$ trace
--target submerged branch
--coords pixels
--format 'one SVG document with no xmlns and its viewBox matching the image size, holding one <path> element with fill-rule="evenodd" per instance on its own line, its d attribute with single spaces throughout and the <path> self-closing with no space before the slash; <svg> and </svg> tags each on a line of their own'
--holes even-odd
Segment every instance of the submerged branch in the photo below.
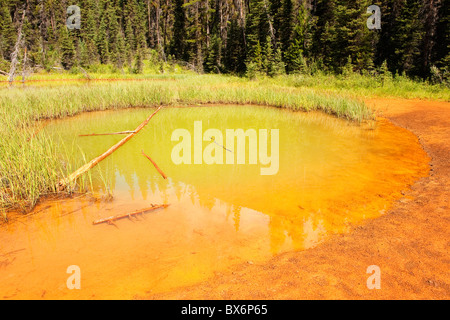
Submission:
<svg viewBox="0 0 450 320">
<path fill-rule="evenodd" d="M 78 136 L 80 137 L 96 136 L 111 135 L 115 135 L 132 134 L 136 132 L 134 131 L 121 131 L 123 132 L 106 133 L 102 133 L 96 134 L 98 133 L 86 134 L 82 134 Z"/>
<path fill-rule="evenodd" d="M 167 179 L 167 177 L 164 173 L 150 157 L 143 152 L 143 150 L 141 150 L 142 154 L 148 159 L 162 176 L 165 179 Z"/>
<path fill-rule="evenodd" d="M 136 215 L 141 214 L 148 212 L 153 211 L 160 208 L 166 208 L 170 205 L 168 204 L 165 204 L 161 205 L 151 205 L 153 206 L 148 208 L 137 210 L 135 211 L 130 213 L 113 216 L 93 221 L 94 226 L 95 225 L 103 223 L 114 224 L 114 221 L 124 218 L 131 218 L 131 217 Z"/>
</svg>

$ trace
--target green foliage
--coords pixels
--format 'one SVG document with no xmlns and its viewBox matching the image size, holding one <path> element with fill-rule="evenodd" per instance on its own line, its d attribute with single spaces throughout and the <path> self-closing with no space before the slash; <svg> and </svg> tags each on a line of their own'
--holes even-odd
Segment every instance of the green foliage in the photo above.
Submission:
<svg viewBox="0 0 450 320">
<path fill-rule="evenodd" d="M 75 48 L 72 40 L 66 27 L 67 26 L 62 26 L 61 29 L 60 33 L 61 45 L 61 63 L 64 68 L 64 69 L 69 70 L 75 63 Z"/>
<path fill-rule="evenodd" d="M 4 0 L 0 0 L 0 58 L 7 60 L 9 60 L 11 54 L 16 40 L 16 35 L 12 21 L 12 18 L 10 14 L 9 8 L 8 1 Z"/>
<path fill-rule="evenodd" d="M 143 72 L 144 65 L 143 61 L 144 57 L 144 53 L 142 48 L 139 47 L 136 52 L 136 54 L 134 60 L 133 73 L 135 74 L 139 74 Z"/>
<path fill-rule="evenodd" d="M 65 24 L 67 1 L 47 1 L 29 0 L 23 26 L 23 41 L 20 45 L 20 52 L 27 48 L 28 66 L 49 69 L 62 64 L 67 70 L 74 66 L 86 68 L 100 64 L 112 65 L 118 70 L 140 72 L 145 53 L 155 49 L 158 53 L 158 67 L 163 72 L 168 56 L 196 72 L 243 74 L 275 76 L 284 72 L 306 74 L 323 72 L 336 74 L 356 72 L 362 74 L 375 73 L 386 60 L 391 72 L 433 81 L 444 81 L 448 77 L 450 17 L 447 1 L 403 0 L 372 1 L 368 0 L 252 0 L 243 1 L 225 0 L 80 0 L 73 3 L 81 7 L 82 22 L 80 30 L 69 30 L 69 37 L 61 31 Z M 9 64 L 17 36 L 23 2 L 15 0 L 0 0 L 0 59 Z M 367 29 L 367 7 L 372 4 L 380 5 L 382 12 L 382 29 L 375 31 Z"/>
<path fill-rule="evenodd" d="M 208 73 L 221 73 L 223 69 L 223 67 L 221 63 L 221 55 L 222 43 L 220 38 L 218 35 L 214 34 L 211 39 L 211 43 L 206 53 L 205 66 L 204 70 Z"/>
</svg>

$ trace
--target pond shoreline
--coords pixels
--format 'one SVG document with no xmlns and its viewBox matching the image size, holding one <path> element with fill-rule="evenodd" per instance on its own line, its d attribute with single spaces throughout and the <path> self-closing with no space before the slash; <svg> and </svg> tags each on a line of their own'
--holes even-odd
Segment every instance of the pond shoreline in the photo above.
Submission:
<svg viewBox="0 0 450 320">
<path fill-rule="evenodd" d="M 119 106 L 118 109 L 127 110 L 146 108 L 158 108 L 156 107 L 173 108 L 204 107 L 210 107 L 220 105 L 230 106 L 237 105 L 244 107 L 247 106 L 256 106 L 264 108 L 269 108 L 280 109 L 295 112 L 305 112 L 318 111 L 340 119 L 344 119 L 352 123 L 359 124 L 374 120 L 373 116 L 365 105 L 361 102 L 360 104 L 364 106 L 365 112 L 361 111 L 364 116 L 358 120 L 345 115 L 340 114 L 339 111 L 329 107 L 308 109 L 309 108 L 298 108 L 288 105 L 280 105 L 263 102 L 237 102 L 217 99 L 212 102 L 208 100 L 204 101 L 184 101 L 182 98 L 181 101 L 164 103 L 139 104 L 124 106 Z M 82 114 L 103 111 L 118 110 L 113 106 L 98 108 L 83 108 L 79 110 L 72 111 L 68 114 L 35 115 L 34 120 L 28 119 L 31 122 L 26 129 L 30 131 L 26 140 L 27 144 L 36 137 L 51 121 L 71 118 Z M 37 203 L 41 200 L 42 194 L 36 199 L 23 199 L 16 203 L 11 203 L 6 207 L 2 208 L 4 196 L 8 196 L 7 191 L 2 190 L 2 184 L 0 184 L 0 211 L 3 215 L 3 222 L 10 220 L 9 213 L 16 211 L 21 211 L 24 213 L 31 213 Z M 21 190 L 26 189 L 26 185 L 22 185 Z M 25 205 L 19 202 L 30 203 Z M 50 184 L 47 188 L 53 188 Z M 13 189 L 19 190 L 17 186 Z M 73 193 L 73 189 L 68 193 Z M 57 191 L 55 195 L 60 195 Z M 13 149 L 18 148 L 16 145 Z M 342 103 L 345 103 L 343 98 Z M 45 193 L 47 195 L 48 189 Z M 62 179 L 65 177 L 59 177 Z M 352 99 L 347 100 L 352 101 Z"/>
<path fill-rule="evenodd" d="M 449 262 L 448 245 L 450 225 L 448 201 L 450 193 L 450 168 L 448 156 L 450 148 L 450 103 L 443 102 L 397 99 L 373 99 L 365 101 L 374 111 L 378 112 L 398 126 L 408 129 L 416 135 L 424 149 L 432 158 L 430 176 L 421 179 L 415 183 L 402 199 L 396 202 L 388 213 L 378 218 L 366 221 L 363 225 L 353 228 L 349 233 L 333 235 L 325 242 L 314 248 L 299 252 L 289 252 L 282 254 L 263 264 L 243 264 L 226 273 L 218 273 L 215 277 L 197 285 L 182 288 L 161 294 L 134 297 L 138 299 L 316 299 L 450 299 L 450 288 L 448 277 Z M 366 272 L 367 266 L 378 265 L 381 270 L 381 290 L 368 290 L 366 283 L 369 276 Z"/>
</svg>

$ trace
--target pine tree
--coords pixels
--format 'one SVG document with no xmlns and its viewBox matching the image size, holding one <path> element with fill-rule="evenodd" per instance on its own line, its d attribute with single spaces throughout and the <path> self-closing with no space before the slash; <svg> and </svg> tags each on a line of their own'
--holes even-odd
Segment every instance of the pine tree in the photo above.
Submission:
<svg viewBox="0 0 450 320">
<path fill-rule="evenodd" d="M 269 76 L 277 76 L 282 75 L 286 73 L 286 69 L 285 68 L 286 66 L 284 62 L 283 61 L 282 55 L 282 51 L 280 47 L 278 47 L 275 51 L 273 55 L 272 70 L 272 74 L 269 74 Z"/>
<path fill-rule="evenodd" d="M 284 56 L 284 61 L 286 64 L 286 70 L 290 73 L 306 73 L 307 66 L 306 68 L 305 52 L 307 52 L 309 48 L 307 46 L 308 38 L 311 37 L 311 30 L 313 22 L 310 18 L 308 11 L 305 6 L 303 2 L 299 6 L 298 12 L 294 21 L 296 23 L 292 29 L 292 33 L 289 40 L 283 45 L 289 45 L 283 50 Z"/>
<path fill-rule="evenodd" d="M 359 71 L 366 69 L 373 63 L 374 49 L 371 42 L 372 37 L 371 32 L 367 27 L 366 22 L 367 18 L 366 11 L 370 3 L 370 2 L 363 0 L 353 1 L 347 0 L 341 2 L 341 5 L 337 6 L 338 23 L 337 32 L 336 43 L 334 47 L 336 52 L 335 56 L 340 60 L 336 62 L 340 68 L 345 68 L 349 69 L 348 62 L 350 58 L 355 69 Z"/>
<path fill-rule="evenodd" d="M 144 54 L 147 47 L 146 28 L 147 28 L 146 23 L 147 19 L 146 18 L 144 3 L 140 3 L 135 3 L 135 10 L 136 12 L 134 20 L 135 29 L 136 49 L 136 51 L 139 47 L 142 51 L 142 54 Z"/>
<path fill-rule="evenodd" d="M 214 34 L 211 38 L 211 42 L 209 48 L 207 48 L 205 63 L 205 72 L 210 73 L 215 73 L 219 72 L 220 74 L 222 67 L 220 62 L 221 60 L 221 41 L 218 35 Z"/>
<path fill-rule="evenodd" d="M 270 15 L 266 2 L 264 2 L 268 0 L 249 0 L 249 11 L 247 15 L 246 30 L 247 58 L 249 62 L 257 58 L 257 52 L 258 46 L 266 46 L 267 39 L 268 39 L 267 35 L 270 35 L 270 27 L 272 23 L 269 19 Z M 275 40 L 270 36 L 271 41 Z"/>
<path fill-rule="evenodd" d="M 420 4 L 420 0 L 406 0 L 400 10 L 400 14 L 397 18 L 395 29 L 393 31 L 392 40 L 395 50 L 393 60 L 395 67 L 395 71 L 400 74 L 404 72 L 411 75 L 419 74 L 419 65 L 418 60 L 420 57 L 420 46 L 422 42 L 423 32 L 423 26 L 419 18 L 419 13 L 421 8 Z"/>
<path fill-rule="evenodd" d="M 8 1 L 6 0 L 0 0 L 0 59 L 9 60 L 16 40 L 16 34 L 13 26 L 12 19 L 11 14 L 10 16 Z"/>
<path fill-rule="evenodd" d="M 74 65 L 75 61 L 74 62 L 75 54 L 75 48 L 72 40 L 69 35 L 67 28 L 64 24 L 60 29 L 61 53 L 61 63 L 64 68 L 64 69 L 68 70 Z"/>
<path fill-rule="evenodd" d="M 434 41 L 435 45 L 434 46 L 431 55 L 431 64 L 434 64 L 440 71 L 443 75 L 443 77 L 450 81 L 450 5 L 448 0 L 443 0 L 438 7 L 436 20 Z"/>
<path fill-rule="evenodd" d="M 105 64 L 109 63 L 110 57 L 109 46 L 107 30 L 107 19 L 105 15 L 103 15 L 100 22 L 99 28 L 97 33 L 96 42 L 101 64 Z"/>
<path fill-rule="evenodd" d="M 93 3 L 92 0 L 88 0 L 84 6 L 83 15 L 84 19 L 82 19 L 82 35 L 81 35 L 85 49 L 84 55 L 86 60 L 82 64 L 86 67 L 91 64 L 95 64 L 99 62 L 99 58 L 97 46 L 96 47 L 97 31 L 98 29 L 95 17 L 96 8 Z"/>
<path fill-rule="evenodd" d="M 292 0 L 282 0 L 282 6 L 280 10 L 280 25 L 278 29 L 279 31 L 279 41 L 281 44 L 281 48 L 283 52 L 287 52 L 287 51 L 292 44 L 294 34 L 294 30 L 295 26 L 293 16 L 294 18 L 294 10 Z M 304 3 L 300 3 L 301 12 L 304 9 L 303 4 Z"/>
<path fill-rule="evenodd" d="M 286 66 L 288 73 L 294 74 L 297 73 L 306 74 L 308 69 L 306 60 L 304 56 L 304 52 L 302 47 L 303 47 L 299 40 L 295 39 L 290 46 L 285 54 L 285 61 L 287 61 L 287 66 Z"/>
<path fill-rule="evenodd" d="M 232 73 L 243 74 L 246 69 L 247 56 L 246 49 L 247 49 L 245 36 L 244 35 L 244 29 L 239 23 L 237 19 L 232 19 L 229 25 L 229 29 L 227 33 L 226 46 L 224 46 L 224 54 L 223 52 L 224 60 L 224 66 L 225 70 Z"/>
<path fill-rule="evenodd" d="M 173 35 L 172 39 L 170 43 L 170 47 L 169 51 L 175 58 L 183 61 L 187 61 L 186 48 L 185 50 L 186 44 L 186 30 L 185 28 L 186 24 L 186 20 L 184 8 L 184 0 L 174 0 L 173 19 L 174 19 L 173 26 Z"/>
<path fill-rule="evenodd" d="M 79 41 L 79 45 L 78 46 L 80 51 L 79 56 L 79 63 L 81 67 L 85 68 L 89 66 L 90 65 L 90 61 L 89 54 L 85 41 L 84 41 L 80 39 Z"/>
<path fill-rule="evenodd" d="M 138 46 L 138 47 L 135 54 L 134 61 L 133 73 L 138 74 L 142 73 L 143 71 L 144 64 L 143 63 L 143 49 Z"/>
<path fill-rule="evenodd" d="M 119 30 L 117 35 L 116 37 L 117 49 L 115 59 L 115 64 L 118 69 L 122 69 L 124 65 L 126 58 L 126 48 L 125 39 L 123 33 Z"/>
<path fill-rule="evenodd" d="M 248 78 L 253 79 L 265 72 L 264 67 L 264 61 L 262 53 L 262 49 L 259 41 L 257 41 L 257 42 L 254 49 L 253 54 L 251 59 L 247 61 L 246 66 L 246 75 Z"/>
<path fill-rule="evenodd" d="M 264 51 L 264 53 L 262 57 L 262 70 L 260 70 L 266 74 L 266 75 L 273 76 L 274 74 L 274 55 L 271 37 L 268 35 L 266 39 Z"/>
<path fill-rule="evenodd" d="M 135 49 L 135 42 L 134 33 L 132 28 L 132 24 L 131 20 L 129 16 L 125 16 L 125 25 L 126 23 L 125 32 L 125 40 L 126 60 L 127 64 L 130 68 L 132 65 L 133 53 Z"/>
<path fill-rule="evenodd" d="M 116 9 L 112 2 L 107 8 L 106 13 L 107 18 L 108 16 L 107 28 L 108 36 L 108 40 L 109 54 L 110 60 L 117 68 L 121 68 L 123 62 L 123 58 L 120 51 L 119 44 L 121 33 L 119 27 L 118 16 L 117 18 Z"/>
</svg>

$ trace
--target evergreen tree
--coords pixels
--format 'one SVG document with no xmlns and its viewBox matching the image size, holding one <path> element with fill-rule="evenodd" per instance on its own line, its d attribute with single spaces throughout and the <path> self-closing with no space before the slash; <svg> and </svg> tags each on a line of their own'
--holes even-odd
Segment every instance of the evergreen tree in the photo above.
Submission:
<svg viewBox="0 0 450 320">
<path fill-rule="evenodd" d="M 10 14 L 8 2 L 7 0 L 0 0 L 0 59 L 9 60 L 16 40 L 16 34 L 13 25 L 12 18 Z"/>
<path fill-rule="evenodd" d="M 400 11 L 392 37 L 395 50 L 394 53 L 393 61 L 395 65 L 395 71 L 400 74 L 404 72 L 408 74 L 417 75 L 419 72 L 419 64 L 417 63 L 420 57 L 420 44 L 422 43 L 423 29 L 423 25 L 420 20 L 419 16 L 421 7 L 420 0 L 406 0 Z"/>
<path fill-rule="evenodd" d="M 247 47 L 246 44 L 246 40 L 244 36 L 244 29 L 239 23 L 237 19 L 233 19 L 230 23 L 226 42 L 226 46 L 224 48 L 224 67 L 226 71 L 234 73 L 242 74 L 245 72 L 246 68 L 247 55 L 246 51 Z"/>
<path fill-rule="evenodd" d="M 447 81 L 450 81 L 450 0 L 442 0 L 438 7 L 435 27 L 434 46 L 431 55 L 431 60 L 430 64 L 435 65 L 442 73 L 444 78 L 447 78 Z"/>
<path fill-rule="evenodd" d="M 108 21 L 108 25 L 107 29 L 108 35 L 108 40 L 109 54 L 110 60 L 116 67 L 120 68 L 123 64 L 123 59 L 121 50 L 119 42 L 123 41 L 121 40 L 122 33 L 120 32 L 118 19 L 116 13 L 116 9 L 113 4 L 112 4 L 107 7 L 106 14 Z"/>
<path fill-rule="evenodd" d="M 302 2 L 299 7 L 297 15 L 294 26 L 292 30 L 292 34 L 288 40 L 288 42 L 284 44 L 284 46 L 289 45 L 283 50 L 284 54 L 284 60 L 286 64 L 286 70 L 290 73 L 306 73 L 306 67 L 305 52 L 308 51 L 309 47 L 307 47 L 307 41 L 311 34 L 312 24 L 309 13 L 305 6 L 303 2 Z"/>
<path fill-rule="evenodd" d="M 275 76 L 282 75 L 286 73 L 286 66 L 284 62 L 283 61 L 282 55 L 282 51 L 280 47 L 278 47 L 275 51 L 273 55 L 272 62 L 272 73 L 268 75 L 271 76 Z"/>
<path fill-rule="evenodd" d="M 107 19 L 105 15 L 103 15 L 100 22 L 98 32 L 97 31 L 96 43 L 101 63 L 105 64 L 109 63 L 110 58 L 109 45 L 107 30 Z"/>
<path fill-rule="evenodd" d="M 251 59 L 248 60 L 246 64 L 246 75 L 251 79 L 258 77 L 260 75 L 265 72 L 264 67 L 264 61 L 262 53 L 262 49 L 259 41 L 258 40 L 255 46 Z"/>
<path fill-rule="evenodd" d="M 247 15 L 246 30 L 247 58 L 250 62 L 256 60 L 254 59 L 259 59 L 257 50 L 265 46 L 268 38 L 267 35 L 270 35 L 270 27 L 272 23 L 269 19 L 270 16 L 266 2 L 266 0 L 249 0 L 249 11 Z M 270 37 L 271 40 L 275 40 L 273 39 Z"/>
<path fill-rule="evenodd" d="M 123 33 L 119 30 L 117 35 L 116 36 L 116 46 L 117 44 L 115 59 L 115 64 L 118 69 L 122 69 L 126 59 L 126 48 L 125 39 Z"/>
<path fill-rule="evenodd" d="M 261 71 L 267 75 L 272 76 L 274 75 L 274 56 L 272 42 L 271 37 L 268 35 L 266 39 L 265 44 L 264 52 L 262 56 L 262 66 Z"/>
<path fill-rule="evenodd" d="M 281 44 L 281 48 L 283 52 L 287 52 L 289 48 L 292 44 L 294 33 L 294 28 L 295 28 L 293 16 L 294 18 L 293 0 L 283 0 L 282 5 L 279 16 L 280 16 L 280 24 L 278 29 L 279 31 L 279 41 Z M 304 8 L 303 3 L 300 3 L 301 10 L 302 12 Z"/>
<path fill-rule="evenodd" d="M 173 19 L 174 19 L 173 28 L 173 36 L 172 40 L 170 44 L 170 53 L 177 59 L 184 61 L 188 60 L 185 49 L 186 45 L 186 30 L 185 28 L 186 24 L 186 20 L 184 8 L 184 0 L 174 0 Z"/>
<path fill-rule="evenodd" d="M 144 64 L 143 63 L 143 50 L 139 45 L 138 47 L 135 54 L 134 62 L 133 73 L 138 74 L 142 73 L 143 71 Z"/>
<path fill-rule="evenodd" d="M 221 63 L 220 64 L 221 58 L 221 41 L 218 35 L 214 34 L 211 39 L 211 42 L 209 48 L 207 48 L 205 63 L 205 72 L 209 73 L 213 73 L 222 72 L 221 69 L 223 69 Z"/>
<path fill-rule="evenodd" d="M 74 65 L 75 61 L 74 62 L 75 54 L 75 48 L 72 40 L 69 35 L 67 28 L 64 24 L 60 29 L 61 53 L 61 63 L 64 68 L 64 69 L 68 70 Z"/>
</svg>

